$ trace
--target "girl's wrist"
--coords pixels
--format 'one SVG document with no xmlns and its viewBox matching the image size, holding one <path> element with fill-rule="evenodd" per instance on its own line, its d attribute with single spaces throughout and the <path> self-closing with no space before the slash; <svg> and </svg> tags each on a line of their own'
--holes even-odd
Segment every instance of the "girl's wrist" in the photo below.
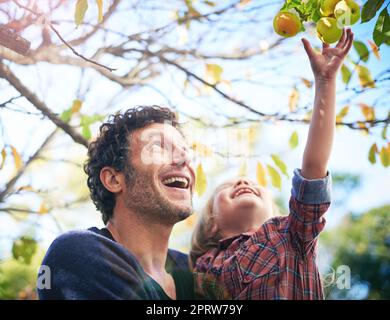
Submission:
<svg viewBox="0 0 390 320">
<path fill-rule="evenodd" d="M 336 75 L 330 76 L 320 76 L 318 75 L 314 77 L 315 79 L 315 83 L 318 84 L 328 84 L 332 83 L 332 84 L 336 82 Z"/>
</svg>

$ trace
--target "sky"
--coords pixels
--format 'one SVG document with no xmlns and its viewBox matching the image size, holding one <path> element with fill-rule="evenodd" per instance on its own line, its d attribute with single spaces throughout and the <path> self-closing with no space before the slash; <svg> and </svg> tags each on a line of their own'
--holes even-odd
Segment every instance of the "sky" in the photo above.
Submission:
<svg viewBox="0 0 390 320">
<path fill-rule="evenodd" d="M 112 101 L 110 111 L 142 104 L 167 104 L 167 98 L 183 112 L 198 117 L 211 118 L 216 125 L 224 119 L 212 114 L 216 111 L 227 113 L 238 118 L 246 114 L 241 109 L 214 96 L 197 97 L 190 89 L 188 94 L 192 99 L 185 97 L 175 83 L 182 83 L 185 78 L 180 72 L 164 74 L 153 83 L 154 88 L 130 89 L 120 93 L 118 86 L 102 79 L 90 70 L 85 71 L 80 90 L 80 71 L 66 66 L 51 66 L 45 63 L 31 67 L 22 67 L 12 64 L 11 68 L 28 86 L 56 112 L 60 113 L 70 106 L 77 93 L 82 96 L 84 103 L 82 111 L 88 114 L 108 112 L 104 107 Z M 310 66 L 298 36 L 284 41 L 279 57 L 273 58 L 267 53 L 252 60 L 232 63 L 223 62 L 223 79 L 231 79 L 250 71 L 254 80 L 262 82 L 262 86 L 235 81 L 233 94 L 265 112 L 285 111 L 293 83 L 300 89 L 300 104 L 304 105 L 313 101 L 314 89 L 305 89 L 301 82 L 300 77 L 312 80 Z M 329 172 L 357 174 L 361 176 L 361 185 L 345 198 L 342 204 L 331 208 L 327 214 L 327 229 L 337 226 L 346 212 L 360 212 L 390 203 L 390 171 L 379 164 L 371 165 L 366 158 L 371 144 L 380 141 L 377 135 L 365 136 L 357 130 L 337 128 L 332 155 L 329 165 Z M 102 227 L 99 214 L 90 201 L 79 206 L 57 210 L 49 215 L 40 217 L 32 216 L 18 224 L 6 214 L 0 212 L 0 258 L 9 256 L 13 239 L 26 232 L 33 232 L 43 247 L 47 247 L 59 233 L 72 229 L 84 229 L 95 225 Z M 255 162 L 271 163 L 269 155 L 273 153 L 279 154 L 286 163 L 289 171 L 289 178 L 283 176 L 282 191 L 270 187 L 275 197 L 281 197 L 287 203 L 291 187 L 290 179 L 294 168 L 300 167 L 308 129 L 307 125 L 287 125 L 283 123 L 264 123 L 259 126 L 256 145 L 248 162 L 248 175 L 255 180 Z M 4 109 L 0 109 L 0 150 L 4 143 L 11 144 L 22 153 L 25 160 L 55 127 L 48 121 L 42 121 L 39 115 L 29 115 Z M 85 183 L 82 168 L 56 162 L 49 164 L 37 162 L 18 185 L 32 184 L 36 189 L 50 189 L 50 203 L 61 205 L 75 197 L 67 188 L 77 189 L 80 183 Z M 236 30 L 230 39 L 228 30 L 221 36 L 226 37 L 226 47 L 245 46 L 264 46 L 277 39 L 277 35 L 269 36 L 269 30 L 272 26 L 272 19 L 268 19 L 256 28 Z M 221 172 L 209 181 L 206 195 L 194 198 L 194 212 L 200 211 L 213 186 L 227 177 L 236 175 L 244 159 L 230 159 L 229 164 L 222 160 L 196 158 L 196 165 L 201 161 L 206 172 Z M 69 159 L 80 162 L 85 158 L 86 148 L 74 144 L 68 137 L 60 135 L 49 147 L 48 155 L 58 159 Z M 352 102 L 350 119 L 355 119 L 360 112 L 356 102 L 373 103 L 383 91 L 371 90 L 355 100 L 351 100 L 351 93 L 343 92 L 344 86 L 338 77 L 337 109 Z M 229 141 L 229 130 L 222 130 L 218 132 L 210 128 L 189 129 L 189 140 L 198 134 L 197 138 L 217 148 L 224 141 Z M 190 236 L 189 227 L 184 221 L 175 228 L 171 242 L 171 247 L 187 251 Z M 390 48 L 382 46 L 380 61 L 371 55 L 367 65 L 374 75 L 389 66 Z M 141 28 L 138 21 L 121 18 L 113 21 L 110 27 L 135 32 Z M 353 26 L 356 39 L 367 42 L 373 28 L 374 19 L 369 23 Z M 37 210 L 43 199 L 32 195 L 24 195 L 14 200 Z M 4 185 L 5 181 L 14 170 L 12 162 L 9 158 L 0 175 L 0 186 Z M 298 133 L 300 142 L 296 149 L 290 151 L 287 140 L 295 129 Z M 378 118 L 386 116 L 389 109 L 389 98 L 376 109 Z M 303 35 L 315 46 L 321 45 L 309 27 Z M 4 99 L 15 94 L 8 89 L 4 80 L 0 80 L 0 89 Z M 210 52 L 221 49 L 221 44 L 210 40 L 204 49 Z M 16 107 L 36 112 L 27 102 L 20 100 L 15 103 Z M 121 72 L 126 64 L 122 61 L 108 61 Z M 273 16 L 279 6 L 265 8 L 264 16 Z M 181 39 L 186 32 L 184 28 L 179 28 L 172 43 Z M 69 26 L 67 35 L 71 38 L 81 31 Z M 204 32 L 203 27 L 195 24 L 189 36 L 196 32 Z M 167 11 L 159 16 L 160 20 L 168 19 L 172 12 Z M 152 19 L 143 17 L 142 22 L 161 25 Z M 203 73 L 202 66 L 192 65 L 194 72 Z M 67 18 L 72 18 L 72 7 L 64 13 Z M 52 220 L 51 215 L 58 218 L 60 227 Z M 89 52 L 90 48 L 80 48 L 84 52 Z M 350 56 L 356 59 L 356 54 L 353 50 Z M 97 124 L 93 129 L 93 134 L 97 134 Z M 211 110 L 209 102 L 213 103 L 215 109 Z M 95 12 L 91 10 L 91 21 Z M 356 76 L 352 82 L 357 85 Z"/>
</svg>

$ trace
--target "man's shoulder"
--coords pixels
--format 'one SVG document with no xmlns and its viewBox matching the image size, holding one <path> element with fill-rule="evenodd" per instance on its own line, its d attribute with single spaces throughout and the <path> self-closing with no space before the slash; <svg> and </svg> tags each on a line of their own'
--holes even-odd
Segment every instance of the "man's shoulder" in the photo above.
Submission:
<svg viewBox="0 0 390 320">
<path fill-rule="evenodd" d="M 89 230 L 79 230 L 69 231 L 60 235 L 56 238 L 54 240 L 50 246 L 48 252 L 54 251 L 61 253 L 69 253 L 68 248 L 74 254 L 85 249 L 89 249 L 90 250 L 97 246 L 101 247 L 102 244 L 109 243 L 110 239 L 88 229 Z"/>
<path fill-rule="evenodd" d="M 69 231 L 59 236 L 52 242 L 45 255 L 44 262 L 49 265 L 53 264 L 58 265 L 72 265 L 85 266 L 94 263 L 94 267 L 110 265 L 131 265 L 135 270 L 139 271 L 139 266 L 134 256 L 122 246 L 106 235 L 99 229 L 95 228 L 91 228 L 86 230 L 81 230 Z"/>
</svg>

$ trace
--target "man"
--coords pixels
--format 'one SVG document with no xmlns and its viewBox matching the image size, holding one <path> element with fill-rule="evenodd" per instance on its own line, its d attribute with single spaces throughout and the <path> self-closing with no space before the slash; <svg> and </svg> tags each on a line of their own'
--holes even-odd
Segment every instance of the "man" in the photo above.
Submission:
<svg viewBox="0 0 390 320">
<path fill-rule="evenodd" d="M 166 108 L 151 106 L 127 110 L 124 114 L 113 115 L 100 128 L 100 135 L 89 147 L 87 160 L 84 169 L 88 177 L 88 185 L 93 202 L 101 213 L 106 227 L 102 229 L 92 228 L 85 231 L 72 231 L 58 237 L 49 248 L 42 264 L 50 269 L 51 278 L 50 289 L 38 289 L 39 299 L 191 299 L 193 295 L 193 282 L 186 255 L 168 248 L 169 237 L 174 224 L 188 217 L 192 212 L 192 197 L 195 177 L 193 168 L 190 163 L 189 152 L 184 138 L 179 129 L 175 114 Z"/>
</svg>

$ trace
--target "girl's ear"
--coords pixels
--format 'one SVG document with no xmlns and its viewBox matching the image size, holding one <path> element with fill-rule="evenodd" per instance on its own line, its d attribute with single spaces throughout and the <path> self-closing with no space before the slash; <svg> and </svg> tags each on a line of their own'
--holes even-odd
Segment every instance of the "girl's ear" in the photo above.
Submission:
<svg viewBox="0 0 390 320">
<path fill-rule="evenodd" d="M 212 236 L 213 236 L 217 235 L 218 231 L 218 227 L 216 223 L 215 219 L 212 218 L 211 221 L 211 227 L 210 231 Z"/>
</svg>

